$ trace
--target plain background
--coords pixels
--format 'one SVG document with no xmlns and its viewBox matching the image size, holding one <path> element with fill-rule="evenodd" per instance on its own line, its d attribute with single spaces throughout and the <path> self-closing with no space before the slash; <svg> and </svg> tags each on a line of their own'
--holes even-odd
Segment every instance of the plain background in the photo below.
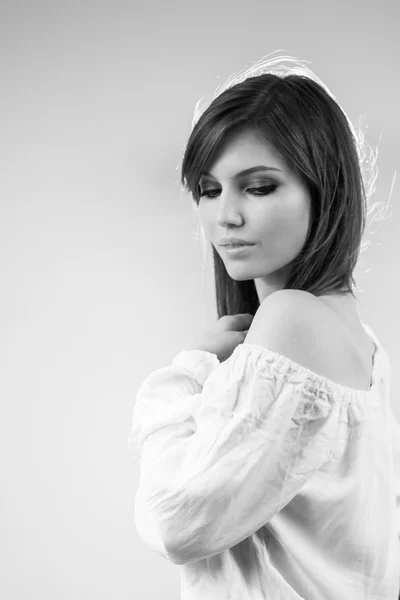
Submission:
<svg viewBox="0 0 400 600">
<path fill-rule="evenodd" d="M 190 197 L 181 192 L 178 168 L 191 127 L 195 103 L 225 81 L 228 76 L 277 49 L 311 63 L 311 67 L 333 91 L 353 122 L 366 114 L 369 143 L 380 146 L 376 201 L 387 202 L 399 165 L 399 3 L 387 1 L 338 1 L 266 2 L 219 0 L 165 2 L 113 1 L 23 2 L 0 2 L 0 283 L 0 465 L 1 469 L 0 558 L 0 597 L 4 600 L 154 600 L 179 598 L 179 568 L 155 554 L 137 535 L 133 520 L 133 500 L 138 481 L 138 467 L 131 459 L 127 445 L 136 390 L 150 372 L 169 363 L 187 343 L 199 337 L 205 325 L 216 319 L 212 264 L 205 268 Z M 359 286 L 360 316 L 375 332 L 393 361 L 392 407 L 400 420 L 398 371 L 399 359 L 399 185 L 395 183 L 388 213 L 366 236 L 371 245 L 362 255 L 356 275 Z"/>
</svg>

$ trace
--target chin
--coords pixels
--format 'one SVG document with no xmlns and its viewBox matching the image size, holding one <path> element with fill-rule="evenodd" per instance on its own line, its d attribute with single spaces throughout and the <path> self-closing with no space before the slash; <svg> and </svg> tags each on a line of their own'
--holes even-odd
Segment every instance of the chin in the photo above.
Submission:
<svg viewBox="0 0 400 600">
<path fill-rule="evenodd" d="M 243 269 L 241 272 L 231 273 L 227 268 L 227 272 L 229 276 L 232 280 L 239 281 L 243 281 L 252 280 L 258 277 L 260 277 L 260 275 L 256 275 L 252 274 L 250 270 Z"/>
</svg>

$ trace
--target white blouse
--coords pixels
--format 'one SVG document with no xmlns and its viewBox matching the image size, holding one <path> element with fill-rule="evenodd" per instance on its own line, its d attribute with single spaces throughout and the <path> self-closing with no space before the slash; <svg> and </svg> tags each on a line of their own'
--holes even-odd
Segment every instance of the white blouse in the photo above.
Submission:
<svg viewBox="0 0 400 600">
<path fill-rule="evenodd" d="M 400 426 L 390 407 L 391 364 L 388 356 L 369 326 L 362 324 L 376 345 L 370 391 L 361 391 L 340 385 L 263 346 L 245 343 L 238 345 L 229 359 L 221 364 L 215 354 L 198 350 L 185 350 L 174 358 L 171 366 L 159 369 L 150 374 L 138 390 L 128 445 L 140 465 L 140 480 L 135 499 L 135 525 L 141 539 L 156 552 L 181 568 L 181 600 L 397 600 L 400 586 Z"/>
</svg>

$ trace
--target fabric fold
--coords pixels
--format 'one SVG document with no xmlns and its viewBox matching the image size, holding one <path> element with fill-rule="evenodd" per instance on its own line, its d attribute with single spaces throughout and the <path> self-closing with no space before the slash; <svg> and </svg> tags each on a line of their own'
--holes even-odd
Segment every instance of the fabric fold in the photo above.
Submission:
<svg viewBox="0 0 400 600">
<path fill-rule="evenodd" d="M 280 511 L 304 486 L 316 471 L 331 459 L 333 444 L 340 435 L 342 404 L 330 392 L 330 387 L 283 362 L 282 357 L 257 345 L 243 344 L 238 346 L 228 360 L 216 366 L 210 353 L 190 355 L 182 353 L 175 358 L 172 366 L 153 372 L 138 391 L 132 436 L 137 437 L 142 451 L 141 476 L 135 504 L 136 526 L 145 534 L 142 523 L 152 520 L 156 528 L 158 540 L 146 540 L 174 562 L 181 564 L 211 556 L 238 543 L 253 533 Z M 365 403 L 360 420 L 367 419 L 369 405 Z"/>
<path fill-rule="evenodd" d="M 343 598 L 351 591 L 352 598 L 392 597 L 398 588 L 400 574 L 400 426 L 390 407 L 390 363 L 379 342 L 367 328 L 377 345 L 370 391 L 356 390 L 339 385 L 262 346 L 246 343 L 239 345 L 228 359 L 221 363 L 215 354 L 198 350 L 185 350 L 177 355 L 170 366 L 155 371 L 146 378 L 137 393 L 128 445 L 140 464 L 139 485 L 135 496 L 134 517 L 138 534 L 149 547 L 182 569 L 182 600 L 286 598 L 316 600 L 322 597 Z"/>
</svg>

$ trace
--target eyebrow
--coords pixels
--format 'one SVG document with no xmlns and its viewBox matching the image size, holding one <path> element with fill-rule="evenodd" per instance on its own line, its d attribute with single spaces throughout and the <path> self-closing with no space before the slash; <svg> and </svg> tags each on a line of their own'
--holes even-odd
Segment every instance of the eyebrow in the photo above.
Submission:
<svg viewBox="0 0 400 600">
<path fill-rule="evenodd" d="M 235 175 L 234 174 L 234 179 L 238 179 L 254 172 L 259 171 L 280 171 L 282 170 L 274 167 L 262 165 L 258 165 L 244 170 L 239 172 Z M 214 179 L 214 177 L 208 172 L 203 172 L 201 176 L 202 177 L 209 177 Z"/>
</svg>

